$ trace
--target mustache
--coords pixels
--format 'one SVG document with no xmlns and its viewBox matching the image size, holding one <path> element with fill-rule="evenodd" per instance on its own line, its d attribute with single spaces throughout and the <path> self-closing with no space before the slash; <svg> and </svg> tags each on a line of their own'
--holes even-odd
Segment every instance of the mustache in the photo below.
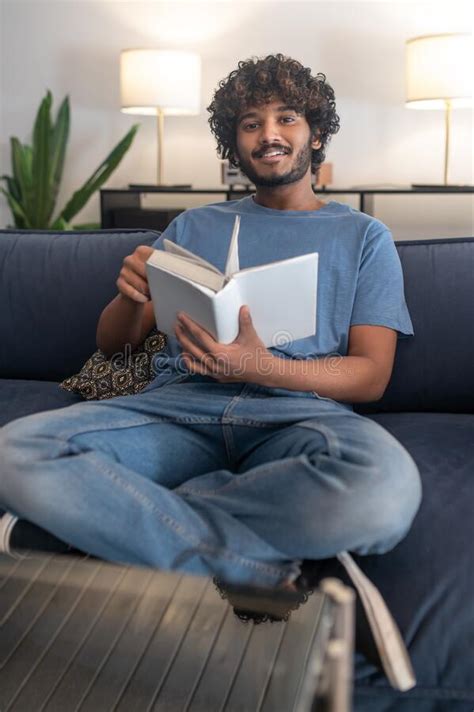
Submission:
<svg viewBox="0 0 474 712">
<path fill-rule="evenodd" d="M 290 149 L 284 146 L 277 144 L 268 145 L 263 147 L 257 151 L 256 150 L 253 154 L 254 157 L 259 158 L 263 156 L 267 152 L 272 149 L 284 152 L 286 154 L 290 154 Z"/>
</svg>

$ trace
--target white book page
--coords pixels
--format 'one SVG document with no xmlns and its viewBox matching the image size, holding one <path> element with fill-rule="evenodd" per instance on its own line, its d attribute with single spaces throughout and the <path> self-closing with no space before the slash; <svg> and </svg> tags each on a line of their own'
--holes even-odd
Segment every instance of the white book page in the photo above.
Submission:
<svg viewBox="0 0 474 712">
<path fill-rule="evenodd" d="M 239 331 L 239 315 L 240 307 L 243 303 L 238 283 L 232 278 L 229 283 L 213 298 L 214 317 L 216 325 L 216 338 L 220 343 L 229 344 L 237 338 Z"/>
<path fill-rule="evenodd" d="M 147 263 L 153 269 L 157 271 L 165 270 L 185 279 L 201 284 L 215 291 L 220 290 L 224 284 L 225 278 L 221 273 L 209 270 L 204 266 L 177 255 L 158 250 L 155 250 L 148 259 Z"/>
<path fill-rule="evenodd" d="M 216 294 L 205 287 L 162 270 L 158 270 L 147 264 L 146 268 L 148 281 L 154 310 L 157 329 L 175 338 L 174 330 L 178 311 L 184 311 L 211 333 L 216 333 L 216 327 L 213 303 Z"/>
<path fill-rule="evenodd" d="M 239 328 L 238 314 L 241 303 L 238 285 L 233 280 L 217 294 L 203 286 L 162 270 L 157 270 L 147 264 L 146 266 L 148 281 L 152 298 L 157 328 L 165 333 L 174 337 L 174 331 L 178 312 L 182 311 L 187 313 L 190 317 L 213 335 L 215 339 L 221 343 L 230 343 L 237 337 Z"/>
<path fill-rule="evenodd" d="M 163 242 L 165 248 L 165 252 L 180 256 L 212 271 L 222 276 L 224 276 L 220 270 L 212 264 L 188 250 L 165 238 Z"/>
<path fill-rule="evenodd" d="M 239 265 L 238 240 L 240 228 L 240 217 L 238 214 L 235 219 L 230 243 L 225 268 L 225 274 L 226 278 L 230 278 L 235 273 L 239 271 Z"/>
<path fill-rule="evenodd" d="M 277 347 L 287 342 L 314 335 L 316 331 L 318 253 L 311 253 L 293 258 L 242 270 L 231 278 L 238 283 L 241 297 L 241 303 L 249 306 L 255 328 L 266 347 Z"/>
</svg>

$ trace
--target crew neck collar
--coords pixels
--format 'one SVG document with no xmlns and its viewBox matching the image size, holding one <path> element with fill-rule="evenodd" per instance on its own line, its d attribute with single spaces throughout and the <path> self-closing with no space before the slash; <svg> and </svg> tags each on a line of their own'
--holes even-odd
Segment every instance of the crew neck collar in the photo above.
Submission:
<svg viewBox="0 0 474 712">
<path fill-rule="evenodd" d="M 252 212 L 257 213 L 263 213 L 275 215 L 308 216 L 315 216 L 324 212 L 333 205 L 334 201 L 330 201 L 320 208 L 312 210 L 289 210 L 269 208 L 256 203 L 253 194 L 242 199 L 242 201 L 246 203 L 246 207 Z"/>
</svg>

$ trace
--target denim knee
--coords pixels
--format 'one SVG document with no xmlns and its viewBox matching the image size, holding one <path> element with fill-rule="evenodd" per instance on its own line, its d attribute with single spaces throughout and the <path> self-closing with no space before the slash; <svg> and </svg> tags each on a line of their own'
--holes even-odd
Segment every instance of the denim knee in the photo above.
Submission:
<svg viewBox="0 0 474 712">
<path fill-rule="evenodd" d="M 54 440 L 54 436 L 47 437 L 38 431 L 38 418 L 33 415 L 13 421 L 0 429 L 0 504 L 11 510 L 15 510 L 15 506 L 17 502 L 41 496 L 41 489 L 33 465 L 38 462 L 49 457 L 50 444 L 58 442 Z M 56 443 L 53 449 L 57 449 Z"/>
<path fill-rule="evenodd" d="M 362 510 L 366 524 L 365 535 L 365 543 L 351 550 L 361 554 L 380 554 L 389 551 L 405 537 L 410 529 L 421 503 L 422 495 L 421 479 L 418 468 L 409 453 L 400 445 L 397 458 L 377 463 L 379 473 L 378 484 L 374 485 L 372 494 L 367 498 L 366 506 L 362 505 Z"/>
<path fill-rule="evenodd" d="M 22 458 L 22 441 L 25 431 L 21 426 L 23 419 L 20 419 L 0 428 L 0 482 L 3 475 L 7 473 L 12 465 L 14 466 L 15 461 Z M 20 427 L 15 428 L 17 421 Z"/>
<path fill-rule="evenodd" d="M 10 429 L 2 428 L 0 431 L 0 503 L 6 505 L 8 502 L 8 495 L 12 490 L 19 476 L 19 471 L 23 470 L 26 459 L 25 452 L 22 446 L 22 440 L 19 434 L 17 435 L 15 429 L 9 428 Z"/>
<path fill-rule="evenodd" d="M 319 557 L 331 556 L 345 550 L 361 554 L 380 554 L 390 550 L 405 537 L 410 528 L 421 502 L 421 482 L 418 469 L 413 459 L 400 443 L 386 431 L 371 428 L 372 441 L 365 447 L 355 446 L 348 440 L 344 441 L 337 455 L 322 453 L 315 459 L 307 457 L 307 462 L 313 472 L 314 486 L 307 489 L 305 497 L 298 504 L 300 520 L 305 522 L 305 539 L 309 551 L 321 552 L 321 542 L 325 550 Z M 309 558 L 319 558 L 310 554 Z"/>
<path fill-rule="evenodd" d="M 8 493 L 11 492 L 12 484 L 16 478 L 16 463 L 21 451 L 14 443 L 9 435 L 4 433 L 4 429 L 0 429 L 0 507 L 10 508 L 11 504 L 8 500 Z"/>
</svg>

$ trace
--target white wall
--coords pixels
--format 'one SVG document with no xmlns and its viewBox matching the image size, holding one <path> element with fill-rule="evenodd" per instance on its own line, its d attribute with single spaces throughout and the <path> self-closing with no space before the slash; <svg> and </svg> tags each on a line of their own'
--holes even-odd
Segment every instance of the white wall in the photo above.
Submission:
<svg viewBox="0 0 474 712">
<path fill-rule="evenodd" d="M 107 185 L 118 188 L 132 182 L 154 182 L 156 161 L 154 118 L 125 115 L 120 112 L 118 68 L 120 49 L 131 47 L 187 48 L 200 52 L 203 61 L 202 112 L 199 117 L 171 117 L 166 120 L 165 181 L 170 182 L 192 182 L 195 187 L 220 186 L 220 171 L 205 109 L 219 80 L 236 66 L 237 60 L 278 51 L 295 57 L 316 71 L 324 72 L 335 89 L 342 130 L 334 136 L 326 158 L 334 163 L 335 186 L 378 184 L 442 183 L 444 140 L 443 112 L 407 110 L 404 106 L 404 41 L 411 37 L 429 33 L 471 31 L 474 14 L 470 2 L 363 2 L 268 0 L 173 1 L 71 0 L 0 0 L 0 174 L 9 173 L 9 136 L 16 135 L 22 140 L 29 140 L 34 114 L 48 87 L 54 93 L 54 111 L 68 92 L 72 107 L 72 130 L 59 203 L 60 207 L 91 173 L 135 121 L 142 124 L 133 146 Z M 396 239 L 466 235 L 474 234 L 473 196 L 387 196 L 377 200 L 377 216 L 389 225 Z M 453 113 L 450 181 L 473 184 L 473 111 L 461 110 Z M 99 220 L 98 194 L 76 218 L 76 222 Z M 4 199 L 0 198 L 0 226 L 4 226 L 11 220 Z"/>
</svg>

